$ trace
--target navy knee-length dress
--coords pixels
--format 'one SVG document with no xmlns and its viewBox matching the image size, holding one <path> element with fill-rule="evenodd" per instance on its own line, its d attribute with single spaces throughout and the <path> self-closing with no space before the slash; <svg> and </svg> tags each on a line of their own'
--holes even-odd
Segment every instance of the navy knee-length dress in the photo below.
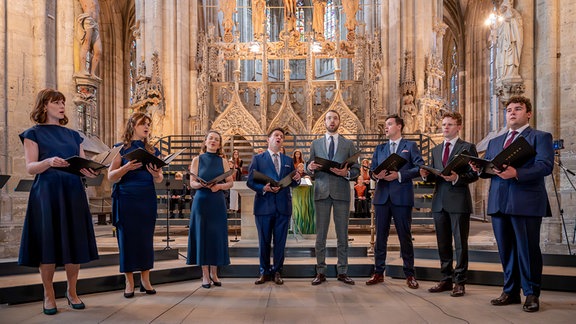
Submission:
<svg viewBox="0 0 576 324">
<path fill-rule="evenodd" d="M 80 176 L 62 171 L 57 168 L 52 167 L 36 175 L 30 193 L 22 234 L 18 264 L 25 266 L 37 267 L 41 264 L 53 264 L 60 266 L 67 264 L 82 264 L 98 258 L 97 249 L 92 219 L 84 186 Z M 78 132 L 59 125 L 45 124 L 38 124 L 20 134 L 21 141 L 28 139 L 38 144 L 38 161 L 57 156 L 65 159 L 80 154 L 80 144 L 83 140 Z"/>
</svg>

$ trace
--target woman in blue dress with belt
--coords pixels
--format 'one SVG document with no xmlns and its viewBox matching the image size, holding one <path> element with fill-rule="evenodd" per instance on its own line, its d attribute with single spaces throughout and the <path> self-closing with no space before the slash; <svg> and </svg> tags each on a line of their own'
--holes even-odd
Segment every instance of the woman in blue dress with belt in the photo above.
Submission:
<svg viewBox="0 0 576 324">
<path fill-rule="evenodd" d="M 229 176 L 224 183 L 219 183 L 207 187 L 192 176 L 190 180 L 191 187 L 196 190 L 191 209 L 189 232 L 187 264 L 202 265 L 202 288 L 210 288 L 212 283 L 216 286 L 221 286 L 217 272 L 218 266 L 229 265 L 227 218 L 226 205 L 224 191 L 230 189 L 233 185 L 233 177 Z M 221 157 L 222 137 L 217 131 L 208 131 L 202 149 L 204 153 L 194 158 L 191 164 L 190 171 L 204 180 L 208 181 L 230 170 L 227 161 Z"/>
<path fill-rule="evenodd" d="M 126 286 L 123 297 L 130 298 L 134 296 L 134 281 L 133 272 L 140 271 L 141 275 L 140 291 L 150 295 L 156 293 L 150 282 L 150 271 L 153 267 L 154 259 L 153 237 L 157 215 L 157 203 L 154 182 L 159 183 L 163 181 L 162 169 L 151 164 L 143 166 L 141 162 L 125 160 L 122 156 L 140 148 L 144 149 L 156 156 L 160 155 L 159 150 L 151 146 L 148 140 L 150 133 L 151 117 L 138 111 L 129 118 L 122 138 L 123 142 L 117 145 L 124 145 L 109 167 L 108 179 L 114 183 L 112 195 L 113 201 L 113 225 L 116 226 L 120 263 L 120 272 L 124 273 Z"/>
<path fill-rule="evenodd" d="M 65 115 L 65 97 L 60 91 L 45 88 L 38 93 L 35 106 L 31 114 L 31 119 L 38 124 L 19 134 L 24 147 L 27 172 L 35 177 L 30 193 L 22 234 L 19 257 L 19 265 L 35 267 L 39 267 L 44 290 L 43 311 L 45 315 L 53 315 L 57 313 L 53 280 L 55 267 L 64 265 L 66 271 L 67 283 L 66 297 L 69 305 L 76 309 L 84 309 L 85 305 L 77 295 L 76 286 L 80 265 L 98 258 L 96 243 L 86 192 L 80 176 L 59 170 L 70 165 L 65 159 L 76 155 L 84 157 L 84 152 L 81 145 L 82 139 L 78 132 L 64 127 L 69 120 Z M 97 175 L 87 168 L 80 171 L 84 176 L 93 178 Z"/>
</svg>

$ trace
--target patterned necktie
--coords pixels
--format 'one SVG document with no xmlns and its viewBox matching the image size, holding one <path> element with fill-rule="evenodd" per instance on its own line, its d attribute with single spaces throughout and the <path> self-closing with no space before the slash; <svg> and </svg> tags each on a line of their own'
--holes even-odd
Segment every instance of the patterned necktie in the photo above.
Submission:
<svg viewBox="0 0 576 324">
<path fill-rule="evenodd" d="M 328 158 L 329 160 L 333 160 L 334 156 L 335 146 L 333 136 L 330 136 L 329 139 L 329 145 Z"/>
<path fill-rule="evenodd" d="M 273 154 L 273 161 L 277 174 L 280 175 L 280 163 L 278 154 L 274 153 L 276 154 Z"/>
<path fill-rule="evenodd" d="M 443 156 L 442 161 L 443 166 L 445 167 L 447 164 L 449 158 L 450 152 L 450 142 L 446 142 L 445 144 Z"/>
<path fill-rule="evenodd" d="M 513 141 L 515 137 L 518 133 L 518 132 L 514 130 L 514 131 L 511 132 L 511 135 L 504 145 L 503 149 L 504 148 L 507 148 Z"/>
<path fill-rule="evenodd" d="M 395 142 L 391 142 L 390 147 L 390 154 L 394 154 L 396 151 L 396 144 Z"/>
</svg>

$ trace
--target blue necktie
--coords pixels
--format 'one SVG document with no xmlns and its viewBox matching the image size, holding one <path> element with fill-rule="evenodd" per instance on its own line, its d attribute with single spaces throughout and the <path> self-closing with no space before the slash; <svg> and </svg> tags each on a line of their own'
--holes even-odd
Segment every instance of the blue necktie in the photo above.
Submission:
<svg viewBox="0 0 576 324">
<path fill-rule="evenodd" d="M 334 156 L 334 152 L 335 148 L 333 136 L 330 136 L 329 139 L 330 143 L 329 144 L 328 158 L 329 160 L 333 160 Z"/>
</svg>

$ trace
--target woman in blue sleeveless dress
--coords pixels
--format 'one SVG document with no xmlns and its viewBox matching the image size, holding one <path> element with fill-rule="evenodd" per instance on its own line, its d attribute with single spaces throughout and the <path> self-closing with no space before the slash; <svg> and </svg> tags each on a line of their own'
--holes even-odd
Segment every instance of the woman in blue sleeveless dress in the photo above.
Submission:
<svg viewBox="0 0 576 324">
<path fill-rule="evenodd" d="M 221 286 L 217 272 L 217 267 L 231 264 L 228 249 L 227 215 L 224 191 L 230 189 L 233 185 L 233 177 L 229 176 L 224 183 L 220 183 L 207 187 L 192 176 L 190 182 L 192 188 L 197 189 L 193 201 L 190 220 L 187 263 L 201 265 L 202 269 L 202 287 L 210 288 L 212 283 L 216 286 Z M 204 180 L 209 181 L 229 170 L 228 162 L 221 155 L 222 140 L 220 133 L 210 130 L 206 136 L 201 155 L 193 159 L 190 170 Z"/>
<path fill-rule="evenodd" d="M 43 313 L 51 316 L 57 313 L 53 280 L 55 267 L 64 265 L 67 277 L 67 287 L 66 296 L 69 304 L 75 309 L 85 309 L 85 304 L 77 297 L 76 286 L 80 265 L 98 258 L 96 243 L 86 192 L 80 176 L 59 170 L 69 165 L 65 159 L 76 155 L 84 157 L 84 152 L 81 146 L 82 139 L 78 132 L 64 127 L 69 120 L 65 115 L 65 97 L 61 92 L 51 89 L 43 89 L 38 94 L 35 106 L 31 114 L 31 119 L 38 124 L 19 134 L 24 146 L 27 172 L 35 176 L 30 193 L 22 234 L 19 257 L 19 264 L 24 266 L 39 267 L 44 290 Z M 82 169 L 81 173 L 85 176 L 93 178 L 97 175 L 90 170 Z"/>
<path fill-rule="evenodd" d="M 134 296 L 134 281 L 133 272 L 140 271 L 141 275 L 140 291 L 150 295 L 156 293 L 150 282 L 150 271 L 153 267 L 154 259 L 153 237 L 157 215 L 157 203 L 154 182 L 158 183 L 163 181 L 162 169 L 151 164 L 143 166 L 141 162 L 125 160 L 122 156 L 140 148 L 144 149 L 156 156 L 160 155 L 159 150 L 151 146 L 148 141 L 150 131 L 151 117 L 138 111 L 129 118 L 122 138 L 124 146 L 109 167 L 108 177 L 114 184 L 112 193 L 113 203 L 113 225 L 116 226 L 120 261 L 120 272 L 124 273 L 126 285 L 123 297 L 130 298 Z"/>
</svg>

